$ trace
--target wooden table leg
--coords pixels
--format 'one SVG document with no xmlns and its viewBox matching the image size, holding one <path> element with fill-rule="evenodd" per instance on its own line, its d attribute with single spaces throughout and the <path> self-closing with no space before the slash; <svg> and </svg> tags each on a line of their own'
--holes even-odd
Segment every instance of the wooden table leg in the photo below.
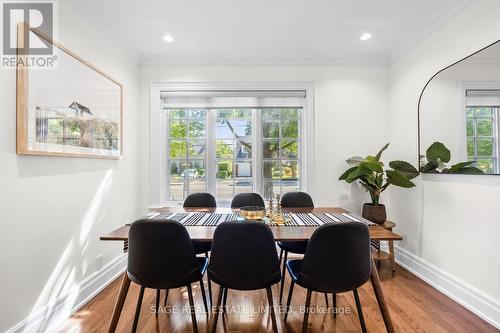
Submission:
<svg viewBox="0 0 500 333">
<path fill-rule="evenodd" d="M 115 305 L 110 323 L 108 329 L 108 333 L 114 333 L 116 329 L 121 313 L 124 304 L 129 288 L 131 281 L 129 278 L 127 273 L 125 272 L 123 276 L 120 289 Z"/>
<path fill-rule="evenodd" d="M 381 313 L 388 333 L 394 333 L 394 328 L 392 322 L 387 305 L 384 298 L 383 293 L 381 286 L 379 277 L 373 257 L 371 265 L 372 267 L 370 279 Z"/>
<path fill-rule="evenodd" d="M 390 256 L 391 256 L 392 272 L 395 272 L 395 257 L 394 246 L 394 242 L 392 241 L 388 241 Z"/>
</svg>

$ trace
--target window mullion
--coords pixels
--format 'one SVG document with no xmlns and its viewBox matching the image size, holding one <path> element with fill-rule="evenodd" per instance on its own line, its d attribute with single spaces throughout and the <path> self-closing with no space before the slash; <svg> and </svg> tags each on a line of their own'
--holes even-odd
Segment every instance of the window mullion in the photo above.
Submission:
<svg viewBox="0 0 500 333">
<path fill-rule="evenodd" d="M 207 109 L 206 116 L 206 135 L 205 139 L 206 147 L 206 154 L 205 158 L 206 168 L 206 180 L 207 192 L 208 192 L 215 196 L 216 194 L 216 160 L 215 153 L 216 151 L 215 146 L 216 142 L 215 133 L 216 129 L 215 118 L 215 109 Z"/>
</svg>

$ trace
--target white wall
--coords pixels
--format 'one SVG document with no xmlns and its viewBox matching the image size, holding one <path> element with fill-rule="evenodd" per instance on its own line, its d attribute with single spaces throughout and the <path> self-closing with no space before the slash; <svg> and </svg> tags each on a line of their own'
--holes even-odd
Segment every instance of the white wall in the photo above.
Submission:
<svg viewBox="0 0 500 333">
<path fill-rule="evenodd" d="M 5 331 L 28 316 L 47 309 L 45 305 L 56 306 L 64 315 L 87 295 L 81 296 L 83 292 L 92 293 L 91 278 L 99 275 L 96 257 L 102 253 L 104 267 L 108 268 L 121 253 L 121 244 L 100 242 L 98 236 L 136 218 L 139 214 L 138 173 L 139 110 L 137 106 L 138 66 L 97 30 L 66 2 L 61 1 L 59 7 L 60 29 L 60 42 L 123 84 L 124 88 L 124 146 L 123 157 L 120 161 L 92 159 L 16 156 L 15 71 L 0 69 L 0 225 L 0 296 L 0 331 Z M 18 332 L 40 332 L 57 322 L 60 317 L 45 318 L 37 327 L 28 328 L 25 321 L 15 328 Z M 70 295 L 61 303 L 52 303 L 63 295 Z"/>
<path fill-rule="evenodd" d="M 358 190 L 356 185 L 351 186 L 336 180 L 347 168 L 345 159 L 355 154 L 364 155 L 373 154 L 387 142 L 387 71 L 385 67 L 339 67 L 317 66 L 181 66 L 142 65 L 140 69 L 140 105 L 149 105 L 149 89 L 152 82 L 256 82 L 307 81 L 314 82 L 315 86 L 314 102 L 315 106 L 315 159 L 312 163 L 315 180 L 313 198 L 318 205 L 340 205 L 356 211 L 362 210 L 360 203 L 369 198 L 365 191 Z M 149 193 L 148 184 L 148 163 L 143 163 L 141 178 L 145 187 L 141 189 L 141 193 Z M 143 161 L 148 161 L 148 138 L 144 135 L 142 144 L 143 150 Z M 144 115 L 142 126 L 144 133 L 148 132 L 149 120 Z M 145 207 L 150 203 L 145 195 L 141 204 Z"/>
<path fill-rule="evenodd" d="M 403 235 L 404 241 L 399 244 L 402 249 L 400 259 L 427 278 L 436 273 L 434 283 L 446 289 L 457 285 L 456 294 L 461 294 L 468 305 L 500 326 L 500 226 L 498 212 L 498 201 L 500 197 L 500 176 L 423 175 L 418 183 L 416 191 L 393 189 L 390 193 L 389 217 L 398 223 L 397 231 Z M 500 38 L 500 22 L 498 18 L 500 2 L 495 0 L 473 1 L 455 16 L 439 27 L 437 31 L 410 50 L 390 66 L 390 87 L 389 92 L 390 114 L 390 139 L 394 149 L 387 154 L 392 157 L 403 157 L 416 163 L 417 159 L 417 101 L 421 90 L 428 79 L 440 69 Z"/>
</svg>

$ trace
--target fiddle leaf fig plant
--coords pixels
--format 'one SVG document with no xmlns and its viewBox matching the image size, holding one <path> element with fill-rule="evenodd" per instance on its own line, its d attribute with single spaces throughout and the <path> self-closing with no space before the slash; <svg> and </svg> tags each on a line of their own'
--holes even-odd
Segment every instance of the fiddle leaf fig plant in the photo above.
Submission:
<svg viewBox="0 0 500 333">
<path fill-rule="evenodd" d="M 375 156 L 369 155 L 365 157 L 354 156 L 346 160 L 347 164 L 351 166 L 338 179 L 350 183 L 357 181 L 369 192 L 373 204 L 378 205 L 381 193 L 383 192 L 391 185 L 407 188 L 416 186 L 411 180 L 419 175 L 419 171 L 412 165 L 405 161 L 397 160 L 389 162 L 390 169 L 384 169 L 384 163 L 380 161 L 382 154 L 388 147 L 390 143 L 386 143 Z"/>
<path fill-rule="evenodd" d="M 434 142 L 426 149 L 426 154 L 420 156 L 420 172 L 425 173 L 444 173 L 467 174 L 485 174 L 482 170 L 474 166 L 475 161 L 467 161 L 454 164 L 450 167 L 446 165 L 451 159 L 451 152 L 442 142 Z"/>
</svg>

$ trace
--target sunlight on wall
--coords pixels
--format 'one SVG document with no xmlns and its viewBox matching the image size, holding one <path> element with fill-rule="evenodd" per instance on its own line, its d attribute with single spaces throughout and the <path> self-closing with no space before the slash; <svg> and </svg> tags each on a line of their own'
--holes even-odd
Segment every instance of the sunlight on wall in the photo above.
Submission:
<svg viewBox="0 0 500 333">
<path fill-rule="evenodd" d="M 66 319 L 70 316 L 79 295 L 80 289 L 79 284 L 76 284 L 77 276 L 84 276 L 89 265 L 89 259 L 85 257 L 90 241 L 89 236 L 92 230 L 104 214 L 103 204 L 106 200 L 106 195 L 111 185 L 113 178 L 113 170 L 109 169 L 106 173 L 90 203 L 89 208 L 82 219 L 77 243 L 74 236 L 71 238 L 63 252 L 33 307 L 22 332 L 29 333 L 50 331 L 56 328 Z M 79 270 L 71 263 L 83 261 L 82 267 Z M 56 311 L 49 317 L 45 316 L 54 309 Z"/>
</svg>

